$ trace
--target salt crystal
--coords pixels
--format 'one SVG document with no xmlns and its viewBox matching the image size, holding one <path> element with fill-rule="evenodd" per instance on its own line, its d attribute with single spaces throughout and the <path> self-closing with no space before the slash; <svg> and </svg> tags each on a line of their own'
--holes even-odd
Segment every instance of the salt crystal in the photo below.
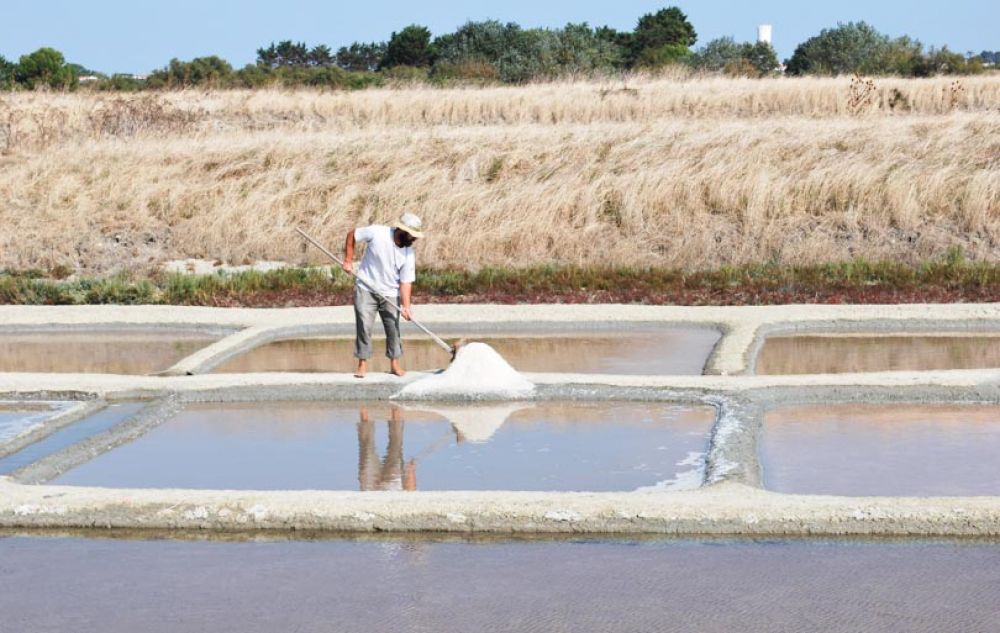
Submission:
<svg viewBox="0 0 1000 633">
<path fill-rule="evenodd" d="M 471 398 L 513 398 L 526 396 L 534 389 L 534 385 L 518 373 L 501 355 L 488 345 L 473 342 L 459 348 L 454 361 L 446 370 L 408 384 L 396 396 L 402 398 L 422 398 L 444 396 L 461 396 Z"/>
</svg>

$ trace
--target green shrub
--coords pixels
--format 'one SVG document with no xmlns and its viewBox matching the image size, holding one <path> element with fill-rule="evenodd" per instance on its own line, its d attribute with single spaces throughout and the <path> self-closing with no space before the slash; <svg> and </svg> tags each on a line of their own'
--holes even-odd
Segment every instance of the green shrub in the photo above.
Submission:
<svg viewBox="0 0 1000 633">
<path fill-rule="evenodd" d="M 164 68 L 153 72 L 147 81 L 148 86 L 156 88 L 181 88 L 194 87 L 225 88 L 234 86 L 236 77 L 230 64 L 218 56 L 197 57 L 189 62 L 181 61 L 175 58 Z"/>
<path fill-rule="evenodd" d="M 78 85 L 78 78 L 72 67 L 66 62 L 62 53 L 52 48 L 44 47 L 21 57 L 15 71 L 15 75 L 17 82 L 29 90 L 44 86 L 55 89 L 72 89 Z"/>
<path fill-rule="evenodd" d="M 393 32 L 387 45 L 385 54 L 379 65 L 380 68 L 392 68 L 398 66 L 418 67 L 427 68 L 433 63 L 435 55 L 431 42 L 431 33 L 426 27 L 414 24 L 404 28 L 399 32 Z"/>
</svg>

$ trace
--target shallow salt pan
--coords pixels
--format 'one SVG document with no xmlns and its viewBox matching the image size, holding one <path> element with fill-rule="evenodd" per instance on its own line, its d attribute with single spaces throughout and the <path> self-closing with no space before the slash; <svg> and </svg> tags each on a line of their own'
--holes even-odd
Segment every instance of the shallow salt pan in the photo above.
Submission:
<svg viewBox="0 0 1000 633">
<path fill-rule="evenodd" d="M 49 418 L 72 407 L 75 402 L 36 402 L 0 401 L 0 446 L 38 428 Z"/>
<path fill-rule="evenodd" d="M 526 396 L 533 391 L 534 385 L 520 374 L 498 353 L 489 345 L 474 342 L 464 345 L 459 349 L 453 362 L 448 368 L 441 372 L 416 381 L 406 386 L 395 396 L 401 398 L 423 398 L 443 396 L 466 396 L 472 398 L 514 398 Z"/>
</svg>

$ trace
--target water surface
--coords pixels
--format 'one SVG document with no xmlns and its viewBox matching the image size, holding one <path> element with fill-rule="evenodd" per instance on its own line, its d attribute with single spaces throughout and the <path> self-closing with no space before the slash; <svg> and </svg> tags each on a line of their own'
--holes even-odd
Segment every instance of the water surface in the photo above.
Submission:
<svg viewBox="0 0 1000 633">
<path fill-rule="evenodd" d="M 0 475 L 6 475 L 75 444 L 108 430 L 141 411 L 145 404 L 140 402 L 128 402 L 111 404 L 98 412 L 79 420 L 24 448 L 19 451 L 0 459 Z"/>
<path fill-rule="evenodd" d="M 62 475 L 53 483 L 88 486 L 223 489 L 456 490 L 569 490 L 590 491 L 633 490 L 644 486 L 698 487 L 703 475 L 703 461 L 715 415 L 714 407 L 653 404 L 512 403 L 480 406 L 424 405 L 407 409 L 382 403 L 269 402 L 265 403 L 193 404 L 134 442 L 119 447 Z"/>
<path fill-rule="evenodd" d="M 756 362 L 756 374 L 816 374 L 895 371 L 1000 368 L 1000 335 L 967 334 L 873 335 L 830 334 L 824 335 L 767 337 Z"/>
<path fill-rule="evenodd" d="M 83 373 L 148 374 L 166 370 L 177 362 L 221 338 L 203 333 L 184 331 L 118 332 L 88 332 L 10 333 L 0 334 L 0 372 Z"/>
<path fill-rule="evenodd" d="M 369 633 L 386 631 L 485 632 L 544 632 L 673 631 L 726 632 L 821 631 L 825 633 L 994 631 L 1000 618 L 1000 546 L 987 543 L 949 543 L 774 541 L 615 541 L 423 542 L 419 540 L 255 542 L 128 541 L 0 537 L 0 631 L 135 633 L 326 631 Z"/>
<path fill-rule="evenodd" d="M 591 373 L 645 375 L 701 375 L 708 357 L 721 335 L 717 330 L 694 328 L 638 328 L 625 332 L 603 331 L 506 335 L 468 335 L 469 340 L 481 341 L 492 346 L 517 370 L 528 372 Z M 234 373 L 276 371 L 303 372 L 349 372 L 355 369 L 353 337 L 327 337 L 283 340 L 266 344 L 233 358 L 214 370 L 218 373 Z M 404 366 L 409 369 L 432 369 L 446 366 L 449 356 L 431 341 L 419 335 L 411 335 L 404 339 Z M 374 340 L 371 364 L 373 371 L 388 371 L 388 361 L 385 357 L 384 339 Z M 450 341 L 461 337 L 454 335 L 446 339 Z"/>
<path fill-rule="evenodd" d="M 1000 495 L 1000 406 L 954 405 L 891 405 L 848 404 L 791 407 L 775 410 L 766 415 L 761 446 L 765 487 L 774 491 L 857 496 L 957 496 Z"/>
</svg>

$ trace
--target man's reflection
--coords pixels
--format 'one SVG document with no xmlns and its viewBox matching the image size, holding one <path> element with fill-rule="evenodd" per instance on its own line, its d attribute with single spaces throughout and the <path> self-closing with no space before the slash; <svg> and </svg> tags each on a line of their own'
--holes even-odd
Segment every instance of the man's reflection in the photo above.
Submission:
<svg viewBox="0 0 1000 633">
<path fill-rule="evenodd" d="M 376 447 L 376 424 L 372 421 L 367 407 L 360 407 L 357 429 L 359 448 L 359 485 L 361 491 L 417 490 L 416 473 L 417 464 L 451 443 L 483 444 L 489 441 L 511 415 L 532 405 L 522 403 L 512 403 L 495 406 L 439 406 L 434 408 L 420 407 L 420 411 L 432 413 L 450 423 L 448 431 L 435 441 L 415 452 L 411 451 L 412 456 L 408 461 L 403 457 L 404 431 L 403 409 L 392 406 L 387 423 L 388 441 L 384 458 L 380 459 Z"/>
<path fill-rule="evenodd" d="M 416 490 L 416 465 L 414 459 L 405 464 L 403 454 L 404 424 L 401 410 L 397 407 L 391 408 L 388 422 L 388 442 L 385 457 L 380 460 L 375 445 L 375 426 L 366 407 L 361 407 L 360 412 L 360 419 L 357 426 L 359 449 L 359 483 L 361 491 L 405 490 L 409 491 Z"/>
</svg>

